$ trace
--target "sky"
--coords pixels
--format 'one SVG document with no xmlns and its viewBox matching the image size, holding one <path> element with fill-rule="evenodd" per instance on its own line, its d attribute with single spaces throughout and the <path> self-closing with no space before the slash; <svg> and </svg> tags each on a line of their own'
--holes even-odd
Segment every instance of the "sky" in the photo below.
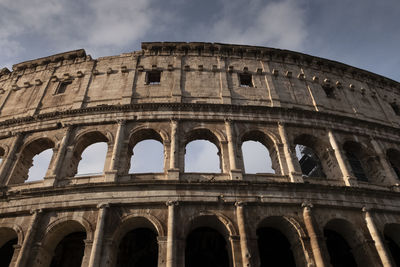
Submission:
<svg viewBox="0 0 400 267">
<path fill-rule="evenodd" d="M 382 75 L 396 81 L 400 81 L 400 0 L 231 0 L 204 0 L 200 1 L 188 0 L 0 0 L 0 68 L 5 67 L 11 68 L 13 64 L 62 52 L 83 48 L 94 58 L 119 54 L 139 50 L 141 42 L 162 41 L 187 41 L 214 42 L 253 45 L 292 50 L 337 61 Z M 212 149 L 196 149 L 212 154 Z M 203 165 L 209 163 L 198 161 Z"/>
</svg>

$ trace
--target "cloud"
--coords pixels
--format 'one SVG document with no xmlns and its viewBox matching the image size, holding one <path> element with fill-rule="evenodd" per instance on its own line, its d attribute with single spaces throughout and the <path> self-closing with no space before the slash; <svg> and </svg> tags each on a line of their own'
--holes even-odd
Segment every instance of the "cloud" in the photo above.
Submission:
<svg viewBox="0 0 400 267">
<path fill-rule="evenodd" d="M 294 49 L 300 49 L 307 37 L 307 29 L 305 21 L 305 9 L 299 4 L 303 1 L 286 0 L 277 2 L 270 2 L 266 3 L 257 0 L 251 1 L 246 4 L 242 1 L 238 0 L 223 0 L 224 10 L 212 27 L 210 31 L 210 37 L 219 41 L 230 43 L 261 45 L 273 46 Z"/>
</svg>

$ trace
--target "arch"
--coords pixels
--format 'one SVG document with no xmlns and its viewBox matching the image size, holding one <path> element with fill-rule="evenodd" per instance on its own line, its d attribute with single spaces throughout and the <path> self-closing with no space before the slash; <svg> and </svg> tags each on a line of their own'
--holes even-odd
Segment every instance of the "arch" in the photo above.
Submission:
<svg viewBox="0 0 400 267">
<path fill-rule="evenodd" d="M 346 155 L 348 163 L 353 174 L 357 179 L 357 180 L 366 182 L 371 179 L 380 180 L 381 176 L 381 170 L 377 167 L 381 164 L 378 163 L 376 155 L 369 149 L 365 147 L 361 144 L 357 142 L 353 141 L 346 141 L 343 145 L 343 149 Z"/>
<path fill-rule="evenodd" d="M 398 179 L 400 179 L 400 151 L 399 151 L 395 149 L 388 149 L 386 155 L 389 162 L 393 169 L 393 170 L 397 176 Z"/>
<path fill-rule="evenodd" d="M 127 158 L 128 162 L 124 165 L 127 165 L 127 172 L 130 172 L 131 167 L 133 159 L 133 151 L 138 143 L 149 140 L 154 140 L 159 142 L 162 144 L 163 150 L 161 153 L 163 158 L 163 169 L 165 169 L 166 163 L 165 150 L 166 152 L 165 144 L 165 140 L 167 140 L 168 136 L 165 131 L 157 131 L 151 128 L 138 127 L 132 131 L 129 137 L 129 140 L 127 154 Z M 151 152 L 149 151 L 148 153 L 147 151 L 145 156 Z M 159 152 L 161 151 L 156 151 Z M 155 153 L 158 154 L 160 153 Z"/>
<path fill-rule="evenodd" d="M 203 210 L 201 210 L 195 214 L 197 215 L 190 216 L 187 221 L 187 227 L 185 233 L 182 235 L 186 236 L 192 230 L 199 227 L 209 227 L 214 228 L 220 232 L 223 233 L 226 238 L 230 236 L 235 236 L 239 235 L 237 229 L 233 223 L 228 217 L 221 213 Z"/>
<path fill-rule="evenodd" d="M 1 266 L 8 266 L 12 260 L 15 256 L 14 245 L 18 245 L 18 236 L 16 231 L 12 228 L 4 227 L 0 226 L 0 252 Z"/>
<path fill-rule="evenodd" d="M 387 248 L 387 251 L 389 251 L 392 258 L 392 261 L 397 265 L 395 266 L 400 266 L 400 224 L 396 223 L 389 223 L 384 226 L 384 229 L 383 234 Z"/>
<path fill-rule="evenodd" d="M 198 128 L 193 130 L 192 130 L 186 134 L 183 144 L 185 149 L 184 148 L 185 154 L 184 158 L 185 163 L 186 163 L 186 159 L 191 157 L 192 155 L 186 153 L 186 149 L 188 144 L 194 141 L 204 140 L 207 141 L 211 142 L 216 147 L 219 160 L 219 164 L 220 172 L 223 172 L 223 166 L 221 140 L 220 138 L 222 134 L 217 131 L 214 131 L 214 132 L 208 129 L 202 128 Z M 194 155 L 194 158 L 197 158 L 202 155 L 200 153 Z M 184 167 L 184 168 L 186 172 L 187 167 L 188 166 Z M 202 170 L 199 172 L 207 172 Z M 216 171 L 211 171 L 214 172 Z"/>
<path fill-rule="evenodd" d="M 165 229 L 161 221 L 154 216 L 150 214 L 143 212 L 136 212 L 125 216 L 121 218 L 121 221 L 114 232 L 112 234 L 112 239 L 115 243 L 119 243 L 124 235 L 131 230 L 138 228 L 148 228 L 154 231 L 159 236 L 165 236 L 166 234 Z"/>
<path fill-rule="evenodd" d="M 14 224 L 10 224 L 6 223 L 7 224 L 2 223 L 0 226 L 0 247 L 1 247 L 7 242 L 12 239 L 17 238 L 17 243 L 18 245 L 22 245 L 24 237 L 24 234 L 21 227 L 18 225 Z"/>
<path fill-rule="evenodd" d="M 23 145 L 20 151 L 21 151 L 18 157 L 16 165 L 14 167 L 10 176 L 8 184 L 15 184 L 22 183 L 28 179 L 28 174 L 29 170 L 32 166 L 34 156 L 39 154 L 44 151 L 48 149 L 52 149 L 55 147 L 55 143 L 52 139 L 45 137 L 41 138 L 37 138 L 30 141 Z M 51 160 L 49 164 L 51 166 Z"/>
<path fill-rule="evenodd" d="M 323 228 L 331 263 L 334 266 L 341 266 L 341 258 L 345 259 L 347 263 L 355 262 L 359 266 L 369 266 L 369 260 L 367 254 L 364 250 L 362 245 L 364 241 L 363 234 L 354 227 L 354 225 L 345 219 L 341 218 L 336 218 L 328 221 Z M 353 262 L 352 257 L 354 260 Z"/>
<path fill-rule="evenodd" d="M 277 175 L 281 173 L 280 162 L 278 151 L 276 147 L 276 138 L 270 133 L 258 128 L 257 128 L 246 131 L 239 138 L 239 144 L 238 148 L 240 149 L 243 160 L 244 162 L 245 160 L 242 147 L 244 143 L 250 141 L 258 142 L 262 144 L 268 151 L 268 156 L 267 161 L 271 162 L 271 167 Z"/>
<path fill-rule="evenodd" d="M 212 267 L 227 267 L 231 266 L 230 262 L 232 262 L 229 255 L 229 251 L 227 250 L 228 244 L 227 240 L 216 230 L 210 227 L 199 227 L 192 230 L 186 238 L 185 255 L 185 267 L 201 267 L 205 266 Z"/>
<path fill-rule="evenodd" d="M 282 216 L 271 216 L 263 219 L 259 221 L 256 229 L 260 229 L 267 228 L 274 229 L 278 231 L 287 239 L 290 244 L 296 265 L 297 266 L 306 266 L 307 262 L 311 260 L 311 258 L 307 250 L 306 245 L 303 241 L 307 239 L 307 236 L 304 230 L 301 226 L 299 222 L 294 218 Z"/>
<path fill-rule="evenodd" d="M 303 175 L 307 177 L 326 177 L 325 170 L 330 170 L 329 165 L 325 161 L 330 156 L 327 153 L 329 145 L 323 142 L 318 138 L 312 135 L 306 134 L 302 134 L 295 137 L 293 142 L 295 146 L 296 153 Z"/>
<path fill-rule="evenodd" d="M 104 132 L 96 130 L 87 130 L 77 134 L 74 142 L 75 144 L 73 148 L 73 152 L 72 157 L 70 161 L 70 165 L 66 168 L 67 176 L 72 177 L 77 174 L 78 167 L 80 162 L 82 158 L 82 154 L 86 148 L 93 144 L 102 142 L 107 143 L 108 148 L 107 151 L 107 155 L 110 151 L 110 146 L 112 142 L 112 135 L 108 132 Z"/>
</svg>

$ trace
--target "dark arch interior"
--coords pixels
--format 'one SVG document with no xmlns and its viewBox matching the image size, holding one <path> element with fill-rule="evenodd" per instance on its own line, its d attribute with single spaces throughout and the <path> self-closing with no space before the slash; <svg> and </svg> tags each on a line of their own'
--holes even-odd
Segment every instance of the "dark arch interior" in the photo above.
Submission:
<svg viewBox="0 0 400 267">
<path fill-rule="evenodd" d="M 392 167 L 397 176 L 398 179 L 400 179 L 400 152 L 396 150 L 392 149 L 389 149 L 387 153 L 387 156 Z"/>
<path fill-rule="evenodd" d="M 324 230 L 324 235 L 326 239 L 326 243 L 330 258 L 330 262 L 333 267 L 352 267 L 357 266 L 356 262 L 352 253 L 352 249 L 344 238 L 339 234 L 335 231 L 327 229 Z"/>
<path fill-rule="evenodd" d="M 120 244 L 117 259 L 117 267 L 157 267 L 158 263 L 158 252 L 157 235 L 151 230 L 147 228 L 138 228 L 127 233 L 122 240 Z"/>
<path fill-rule="evenodd" d="M 346 151 L 346 155 L 354 175 L 358 180 L 367 182 L 368 180 L 364 170 L 361 162 L 358 158 L 354 153 L 350 151 Z"/>
<path fill-rule="evenodd" d="M 55 249 L 53 258 L 50 267 L 79 267 L 81 266 L 84 253 L 85 246 L 84 241 L 86 238 L 86 232 L 75 232 L 66 236 L 60 241 Z"/>
<path fill-rule="evenodd" d="M 14 252 L 14 248 L 13 246 L 17 244 L 17 238 L 14 238 L 5 243 L 0 249 L 0 267 L 8 267 L 12 259 L 13 254 Z"/>
<path fill-rule="evenodd" d="M 392 238 L 385 234 L 384 236 L 387 246 L 388 247 L 391 254 L 393 260 L 396 265 L 397 266 L 399 267 L 400 265 L 400 248 L 398 245 Z"/>
<path fill-rule="evenodd" d="M 294 258 L 289 241 L 280 231 L 270 227 L 264 227 L 257 229 L 258 245 L 260 261 L 260 267 L 273 266 L 283 266 L 287 267 L 296 266 Z"/>
<path fill-rule="evenodd" d="M 312 148 L 308 146 L 300 144 L 296 144 L 296 153 L 302 172 L 302 174 L 308 177 L 324 177 L 326 176 L 323 170 L 321 162 L 319 158 Z"/>
<path fill-rule="evenodd" d="M 217 231 L 211 228 L 207 227 L 200 227 L 192 231 L 188 236 L 186 240 L 185 261 L 185 267 L 229 267 L 229 259 L 226 242 L 223 236 Z"/>
</svg>

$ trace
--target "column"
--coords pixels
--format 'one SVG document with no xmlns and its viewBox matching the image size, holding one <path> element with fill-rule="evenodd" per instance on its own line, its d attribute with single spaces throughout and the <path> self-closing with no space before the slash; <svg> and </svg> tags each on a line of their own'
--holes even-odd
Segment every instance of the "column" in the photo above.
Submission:
<svg viewBox="0 0 400 267">
<path fill-rule="evenodd" d="M 317 267 L 322 267 L 329 266 L 329 264 L 324 260 L 326 260 L 323 256 L 323 254 L 321 250 L 322 240 L 321 236 L 319 235 L 315 226 L 315 222 L 312 213 L 311 208 L 314 206 L 310 203 L 304 203 L 302 204 L 303 210 L 303 217 L 307 232 L 310 239 L 310 242 L 314 257 L 315 262 Z"/>
<path fill-rule="evenodd" d="M 21 267 L 28 266 L 27 261 L 28 258 L 30 254 L 31 245 L 36 231 L 38 222 L 42 213 L 42 212 L 41 208 L 37 210 L 32 210 L 31 213 L 32 214 L 30 224 L 28 230 L 26 234 L 16 261 L 15 266 L 16 267 Z"/>
<path fill-rule="evenodd" d="M 245 221 L 244 217 L 243 206 L 245 206 L 244 202 L 239 201 L 235 203 L 236 209 L 237 219 L 240 238 L 240 243 L 242 259 L 242 263 L 243 267 L 248 267 L 252 266 L 250 258 L 251 258 L 251 255 L 248 248 L 247 239 L 247 235 L 245 227 Z"/>
<path fill-rule="evenodd" d="M 364 214 L 367 227 L 372 238 L 374 242 L 376 249 L 384 267 L 390 267 L 394 266 L 392 264 L 389 256 L 384 245 L 384 241 L 383 241 L 378 229 L 377 228 L 373 220 L 373 218 L 368 208 L 364 207 L 362 210 Z"/>
<path fill-rule="evenodd" d="M 240 266 L 241 250 L 240 237 L 236 235 L 232 235 L 228 237 L 231 245 L 232 251 L 232 266 L 234 267 L 238 267 Z"/>
<path fill-rule="evenodd" d="M 384 172 L 387 179 L 387 182 L 392 185 L 399 183 L 399 180 L 397 179 L 397 175 L 395 174 L 393 169 L 389 162 L 388 162 L 387 158 L 380 145 L 376 140 L 372 139 L 371 138 L 371 143 L 374 148 L 374 149 L 378 156 L 382 167 L 383 167 Z"/>
<path fill-rule="evenodd" d="M 231 179 L 234 180 L 242 179 L 243 175 L 241 170 L 237 168 L 236 156 L 236 152 L 234 140 L 232 132 L 232 125 L 231 120 L 225 120 L 225 124 L 227 136 L 228 146 L 229 159 L 230 167 L 230 171 Z"/>
<path fill-rule="evenodd" d="M 343 155 L 342 150 L 336 139 L 336 138 L 331 130 L 328 130 L 328 134 L 330 143 L 334 151 L 336 159 L 338 163 L 343 176 L 343 182 L 344 180 L 346 186 L 348 186 L 357 185 L 357 181 L 353 176 L 346 164 L 345 159 Z"/>
<path fill-rule="evenodd" d="M 44 181 L 45 185 L 50 186 L 54 185 L 56 181 L 58 174 L 63 162 L 64 162 L 64 156 L 67 148 L 68 142 L 70 136 L 72 131 L 72 127 L 71 126 L 67 126 L 66 132 L 60 143 L 56 153 L 54 162 L 49 174 L 44 179 Z"/>
<path fill-rule="evenodd" d="M 296 171 L 294 161 L 288 140 L 286 131 L 285 127 L 283 123 L 279 122 L 278 125 L 279 133 L 283 144 L 284 152 L 289 172 L 289 176 L 292 182 L 302 183 L 303 182 L 302 175 L 301 173 Z"/>
<path fill-rule="evenodd" d="M 178 163 L 178 149 L 177 151 L 178 145 L 178 139 L 177 135 L 178 129 L 178 121 L 174 119 L 172 119 L 170 125 L 171 129 L 171 133 L 170 154 L 170 167 L 168 171 L 168 179 L 173 180 L 179 180 L 179 174 L 180 170 L 177 163 Z"/>
<path fill-rule="evenodd" d="M 119 120 L 118 122 L 118 126 L 115 139 L 114 141 L 113 150 L 111 158 L 110 165 L 108 171 L 105 172 L 105 179 L 107 182 L 111 182 L 116 180 L 118 172 L 118 162 L 120 158 L 120 154 L 121 146 L 122 145 L 124 136 L 126 122 L 123 120 Z"/>
<path fill-rule="evenodd" d="M 178 204 L 178 202 L 176 201 L 167 201 L 166 206 L 167 204 L 168 210 L 168 217 L 167 244 L 166 263 L 166 267 L 176 267 L 176 247 L 175 240 L 176 242 L 175 219 L 175 208 Z"/>
<path fill-rule="evenodd" d="M 16 153 L 19 148 L 21 143 L 23 139 L 23 135 L 19 132 L 15 137 L 12 145 L 7 155 L 4 160 L 3 164 L 1 164 L 0 171 L 0 185 L 5 185 L 6 182 L 8 182 L 8 176 L 13 164 L 16 164 Z"/>
<path fill-rule="evenodd" d="M 107 210 L 110 204 L 106 203 L 102 203 L 97 206 L 98 210 L 99 208 L 98 214 L 96 230 L 95 230 L 90 258 L 88 266 L 91 267 L 95 267 L 99 266 L 99 262 L 101 257 L 101 254 L 102 242 L 104 234 L 104 227 Z"/>
</svg>

